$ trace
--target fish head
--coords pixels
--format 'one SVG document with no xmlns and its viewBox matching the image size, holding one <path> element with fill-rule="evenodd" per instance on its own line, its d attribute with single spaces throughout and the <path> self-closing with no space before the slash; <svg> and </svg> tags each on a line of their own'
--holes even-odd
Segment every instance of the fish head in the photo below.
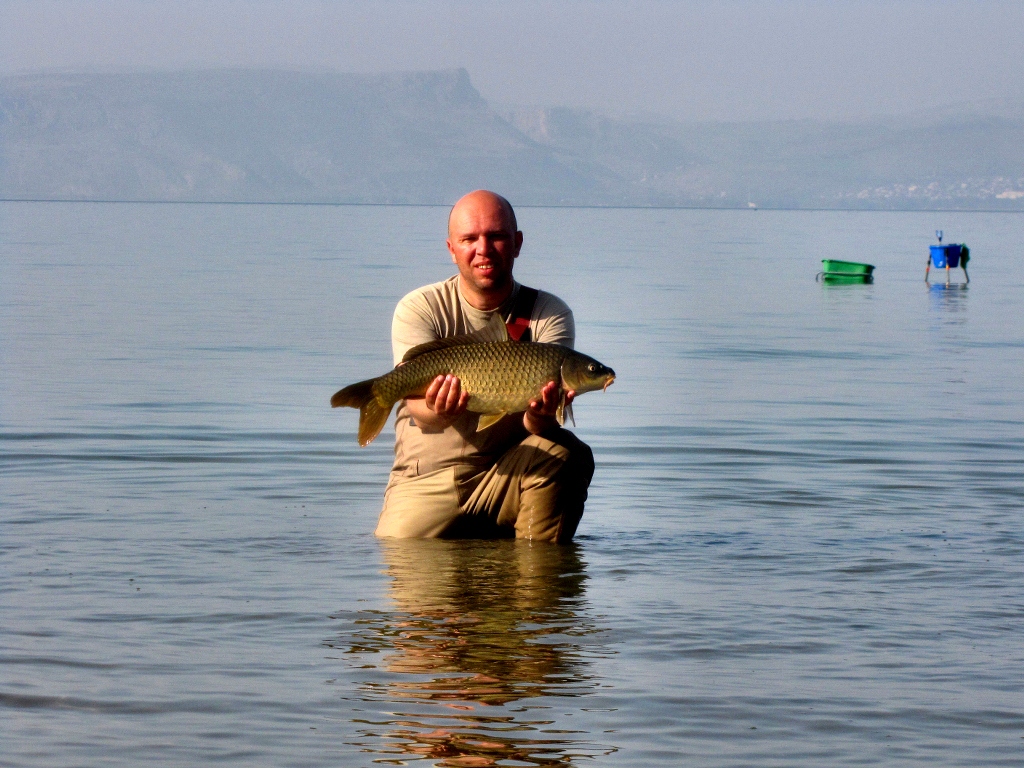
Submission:
<svg viewBox="0 0 1024 768">
<path fill-rule="evenodd" d="M 579 394 L 600 389 L 606 389 L 615 380 L 615 372 L 595 359 L 577 352 L 571 352 L 562 363 L 561 370 L 563 387 L 572 390 Z"/>
</svg>

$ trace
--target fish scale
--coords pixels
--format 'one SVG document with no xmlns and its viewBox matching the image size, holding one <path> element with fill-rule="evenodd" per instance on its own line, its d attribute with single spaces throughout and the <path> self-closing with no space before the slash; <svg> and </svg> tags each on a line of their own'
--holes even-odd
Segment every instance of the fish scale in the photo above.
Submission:
<svg viewBox="0 0 1024 768">
<path fill-rule="evenodd" d="M 331 400 L 332 407 L 346 406 L 360 409 L 359 444 L 366 445 L 378 435 L 395 403 L 405 398 L 424 395 L 429 385 L 437 376 L 450 374 L 459 378 L 463 390 L 469 394 L 467 410 L 482 414 L 479 429 L 485 429 L 504 413 L 524 411 L 548 382 L 555 381 L 563 392 L 556 416 L 560 424 L 568 410 L 563 393 L 573 389 L 577 394 L 607 387 L 614 379 L 614 372 L 594 359 L 563 346 L 545 343 L 511 341 L 506 336 L 504 341 L 480 341 L 478 333 L 431 342 L 412 349 L 395 369 L 379 377 L 352 384 L 336 393 Z M 494 322 L 502 333 L 506 327 L 498 317 Z"/>
<path fill-rule="evenodd" d="M 422 394 L 437 375 L 456 375 L 470 396 L 468 408 L 475 412 L 513 411 L 525 409 L 530 400 L 536 397 L 547 381 L 561 382 L 560 366 L 567 354 L 573 352 L 567 348 L 552 344 L 528 343 L 484 342 L 435 350 L 416 357 L 377 379 L 373 389 L 374 396 L 383 407 L 411 394 Z"/>
</svg>

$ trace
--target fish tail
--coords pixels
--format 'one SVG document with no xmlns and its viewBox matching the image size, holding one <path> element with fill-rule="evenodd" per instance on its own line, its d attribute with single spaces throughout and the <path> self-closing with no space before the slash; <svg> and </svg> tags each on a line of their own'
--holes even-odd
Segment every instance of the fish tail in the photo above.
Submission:
<svg viewBox="0 0 1024 768">
<path fill-rule="evenodd" d="M 362 408 L 366 401 L 374 397 L 372 388 L 376 380 L 370 379 L 347 386 L 333 395 L 331 399 L 331 407 L 344 407 Z"/>
<path fill-rule="evenodd" d="M 334 394 L 331 399 L 332 408 L 345 406 L 359 409 L 360 415 L 358 434 L 358 441 L 361 446 L 365 446 L 378 436 L 385 424 L 390 413 L 393 404 L 382 405 L 374 394 L 373 389 L 375 378 L 350 385 Z"/>
</svg>

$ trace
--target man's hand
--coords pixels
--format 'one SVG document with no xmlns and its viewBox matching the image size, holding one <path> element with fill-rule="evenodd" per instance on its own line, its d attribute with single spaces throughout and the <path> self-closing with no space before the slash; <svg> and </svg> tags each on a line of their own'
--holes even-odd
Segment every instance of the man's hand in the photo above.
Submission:
<svg viewBox="0 0 1024 768">
<path fill-rule="evenodd" d="M 412 417 L 420 428 L 443 430 L 452 424 L 467 408 L 470 396 L 468 392 L 462 391 L 459 378 L 451 375 L 439 375 L 431 382 L 422 398 L 406 398 L 406 405 Z"/>
<path fill-rule="evenodd" d="M 431 383 L 425 393 L 424 400 L 427 407 L 439 417 L 449 417 L 453 420 L 465 411 L 470 397 L 469 393 L 461 390 L 461 383 L 458 377 L 450 375 L 438 375 Z"/>
<path fill-rule="evenodd" d="M 560 399 L 560 388 L 557 382 L 551 381 L 543 387 L 539 398 L 532 400 L 524 414 L 523 423 L 526 430 L 532 434 L 540 435 L 558 426 L 556 414 Z M 565 394 L 565 406 L 570 405 L 575 396 L 574 390 L 568 390 Z"/>
</svg>

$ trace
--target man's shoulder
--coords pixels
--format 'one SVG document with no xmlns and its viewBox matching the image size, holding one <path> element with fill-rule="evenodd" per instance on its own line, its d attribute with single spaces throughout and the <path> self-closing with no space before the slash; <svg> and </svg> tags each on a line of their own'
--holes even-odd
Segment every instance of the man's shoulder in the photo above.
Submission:
<svg viewBox="0 0 1024 768">
<path fill-rule="evenodd" d="M 423 286 L 407 293 L 396 305 L 394 319 L 397 324 L 424 324 L 437 330 L 453 322 L 458 315 L 458 306 L 459 302 L 457 282 L 457 277 L 443 281 Z"/>
<path fill-rule="evenodd" d="M 419 288 L 408 293 L 398 303 L 393 314 L 392 327 L 392 345 L 396 365 L 407 350 L 413 346 L 466 331 L 458 329 L 458 287 L 452 279 Z"/>
<path fill-rule="evenodd" d="M 556 295 L 546 291 L 538 289 L 533 289 L 537 291 L 537 297 L 535 303 L 535 312 L 536 316 L 559 314 L 571 313 L 571 309 L 566 302 Z"/>
<path fill-rule="evenodd" d="M 575 327 L 573 314 L 567 303 L 554 294 L 537 289 L 537 295 L 531 314 L 531 324 L 533 340 L 541 342 L 554 343 L 572 347 L 575 340 Z"/>
<path fill-rule="evenodd" d="M 446 280 L 422 286 L 407 293 L 398 302 L 398 307 L 407 306 L 440 306 L 451 305 L 458 301 L 457 275 Z"/>
</svg>

